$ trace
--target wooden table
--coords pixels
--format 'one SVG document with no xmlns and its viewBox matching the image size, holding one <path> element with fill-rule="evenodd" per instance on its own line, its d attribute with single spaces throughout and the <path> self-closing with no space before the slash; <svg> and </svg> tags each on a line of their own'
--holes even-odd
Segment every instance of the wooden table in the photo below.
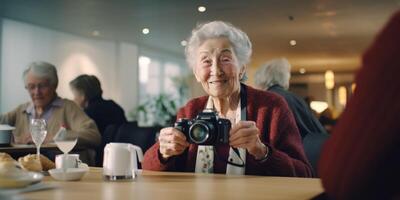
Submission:
<svg viewBox="0 0 400 200">
<path fill-rule="evenodd" d="M 50 177 L 45 177 L 44 183 L 53 185 L 57 187 L 56 189 L 26 193 L 22 195 L 28 199 L 55 199 L 60 200 L 65 199 L 72 200 L 119 199 L 158 199 L 162 200 L 193 199 L 216 199 L 220 200 L 225 199 L 272 199 L 276 200 L 281 199 L 309 199 L 317 195 L 323 191 L 321 184 L 319 179 L 278 177 L 244 176 L 231 176 L 216 174 L 203 174 L 162 172 L 144 171 L 132 182 L 108 182 L 102 180 L 102 168 L 91 168 L 89 173 L 80 181 L 76 182 L 69 182 L 55 181 Z"/>
</svg>

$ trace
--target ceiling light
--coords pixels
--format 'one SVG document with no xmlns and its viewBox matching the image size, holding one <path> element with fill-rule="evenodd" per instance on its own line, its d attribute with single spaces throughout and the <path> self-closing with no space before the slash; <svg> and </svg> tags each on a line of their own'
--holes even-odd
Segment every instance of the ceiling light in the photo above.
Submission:
<svg viewBox="0 0 400 200">
<path fill-rule="evenodd" d="M 97 30 L 94 30 L 92 33 L 93 36 L 99 36 L 100 34 L 101 33 Z"/>
<path fill-rule="evenodd" d="M 296 40 L 290 40 L 290 42 L 289 42 L 291 46 L 295 46 L 297 44 Z"/>
<path fill-rule="evenodd" d="M 299 74 L 305 74 L 306 73 L 306 69 L 304 68 L 300 68 L 299 72 L 301 73 Z"/>
<path fill-rule="evenodd" d="M 310 103 L 310 107 L 318 113 L 320 113 L 324 111 L 324 110 L 328 108 L 328 103 L 323 101 L 313 101 Z"/>
<path fill-rule="evenodd" d="M 202 6 L 199 6 L 198 9 L 199 12 L 205 12 L 206 11 L 206 7 Z"/>
<path fill-rule="evenodd" d="M 345 106 L 347 101 L 347 90 L 345 86 L 340 86 L 338 90 L 338 95 L 339 103 L 343 106 Z"/>
<path fill-rule="evenodd" d="M 326 89 L 333 89 L 335 84 L 334 77 L 334 72 L 331 70 L 327 70 L 325 73 L 325 83 Z"/>
<path fill-rule="evenodd" d="M 182 40 L 180 44 L 183 46 L 186 46 L 187 45 L 187 41 L 186 40 Z"/>
<path fill-rule="evenodd" d="M 142 31 L 142 33 L 146 35 L 147 34 L 151 31 L 147 28 L 143 28 Z"/>
</svg>

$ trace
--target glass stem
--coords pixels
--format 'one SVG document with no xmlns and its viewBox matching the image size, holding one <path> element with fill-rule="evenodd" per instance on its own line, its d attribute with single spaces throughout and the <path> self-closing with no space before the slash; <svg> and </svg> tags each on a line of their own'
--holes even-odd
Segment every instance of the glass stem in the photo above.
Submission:
<svg viewBox="0 0 400 200">
<path fill-rule="evenodd" d="M 40 160 L 40 145 L 37 145 L 36 150 L 37 148 L 37 159 Z"/>
</svg>

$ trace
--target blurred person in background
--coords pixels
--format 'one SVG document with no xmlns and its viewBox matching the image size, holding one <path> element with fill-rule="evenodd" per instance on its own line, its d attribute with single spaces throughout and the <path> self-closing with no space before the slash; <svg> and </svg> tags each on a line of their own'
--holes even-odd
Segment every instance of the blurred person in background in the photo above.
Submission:
<svg viewBox="0 0 400 200">
<path fill-rule="evenodd" d="M 330 138 L 324 146 L 319 165 L 319 174 L 326 192 L 325 199 L 400 199 L 400 124 L 398 118 L 400 111 L 400 81 L 399 77 L 400 69 L 400 10 L 391 19 L 364 54 L 362 60 L 362 66 L 358 72 L 355 82 L 357 87 L 335 128 Z"/>
<path fill-rule="evenodd" d="M 256 71 L 255 76 L 255 84 L 261 89 L 276 93 L 284 98 L 287 102 L 290 108 L 294 115 L 296 122 L 298 128 L 303 139 L 307 134 L 313 133 L 326 134 L 326 132 L 319 121 L 315 118 L 310 109 L 304 101 L 304 100 L 288 90 L 289 88 L 290 72 L 291 66 L 287 59 L 283 58 L 274 59 L 264 64 Z"/>
<path fill-rule="evenodd" d="M 275 93 L 283 97 L 288 104 L 291 111 L 293 112 L 296 123 L 302 137 L 305 152 L 315 171 L 319 159 L 321 147 L 328 137 L 328 135 L 324 128 L 314 116 L 309 106 L 304 101 L 304 100 L 288 90 L 289 86 L 290 74 L 291 66 L 287 59 L 283 58 L 274 59 L 263 64 L 255 73 L 255 84 L 261 89 Z"/>
<path fill-rule="evenodd" d="M 103 160 L 103 150 L 106 144 L 110 142 L 113 142 L 115 137 L 114 132 L 105 132 L 106 128 L 111 125 L 115 125 L 115 127 L 119 127 L 122 124 L 127 122 L 124 112 L 121 106 L 120 106 L 112 100 L 107 100 L 103 99 L 102 94 L 103 93 L 100 82 L 96 76 L 83 74 L 70 81 L 69 85 L 73 94 L 75 103 L 79 105 L 89 117 L 93 119 L 99 129 L 100 133 L 102 137 L 100 146 L 96 150 L 96 154 L 95 165 L 101 167 Z"/>
<path fill-rule="evenodd" d="M 336 121 L 333 116 L 333 112 L 331 108 L 327 107 L 324 111 L 320 113 L 319 117 L 319 121 L 323 126 L 328 133 L 331 133 L 336 123 Z"/>
<path fill-rule="evenodd" d="M 88 75 L 84 74 L 79 76 L 72 80 L 69 84 L 73 94 L 75 103 L 77 103 L 84 111 L 88 116 L 94 120 L 101 134 L 103 135 L 105 128 L 110 125 L 114 124 L 119 125 L 127 122 L 124 112 L 121 106 L 120 106 L 112 100 L 107 100 L 103 99 L 102 95 L 103 91 L 102 92 L 101 84 L 97 77 L 93 75 Z"/>
<path fill-rule="evenodd" d="M 196 79 L 202 86 L 204 90 L 208 95 L 190 100 L 177 114 L 177 119 L 192 119 L 200 114 L 209 119 L 215 119 L 229 121 L 232 126 L 229 132 L 222 132 L 229 137 L 227 143 L 216 143 L 204 145 L 203 143 L 192 143 L 199 138 L 212 138 L 215 134 L 195 128 L 191 134 L 181 129 L 171 127 L 163 128 L 160 132 L 159 141 L 146 152 L 142 163 L 143 169 L 150 170 L 175 171 L 184 171 L 200 173 L 219 173 L 241 175 L 247 174 L 252 175 L 289 176 L 308 177 L 312 176 L 312 170 L 304 153 L 300 135 L 295 123 L 293 116 L 283 98 L 275 94 L 255 89 L 242 83 L 246 78 L 246 66 L 250 59 L 252 51 L 252 45 L 246 33 L 228 23 L 220 21 L 213 21 L 199 26 L 193 30 L 185 51 L 187 60 L 192 69 Z"/>
</svg>

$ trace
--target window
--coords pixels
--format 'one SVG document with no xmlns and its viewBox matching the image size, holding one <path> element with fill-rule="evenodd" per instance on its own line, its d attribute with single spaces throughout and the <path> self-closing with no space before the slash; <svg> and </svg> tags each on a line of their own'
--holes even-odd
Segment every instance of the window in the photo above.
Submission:
<svg viewBox="0 0 400 200">
<path fill-rule="evenodd" d="M 188 70 L 187 70 L 185 65 L 179 64 L 179 62 L 167 61 L 149 56 L 139 56 L 139 97 L 139 103 L 143 103 L 148 98 L 156 96 L 160 94 L 165 94 L 173 98 L 177 99 L 183 99 L 187 98 L 186 93 L 182 92 L 182 87 L 186 87 L 182 81 L 187 75 Z"/>
</svg>

